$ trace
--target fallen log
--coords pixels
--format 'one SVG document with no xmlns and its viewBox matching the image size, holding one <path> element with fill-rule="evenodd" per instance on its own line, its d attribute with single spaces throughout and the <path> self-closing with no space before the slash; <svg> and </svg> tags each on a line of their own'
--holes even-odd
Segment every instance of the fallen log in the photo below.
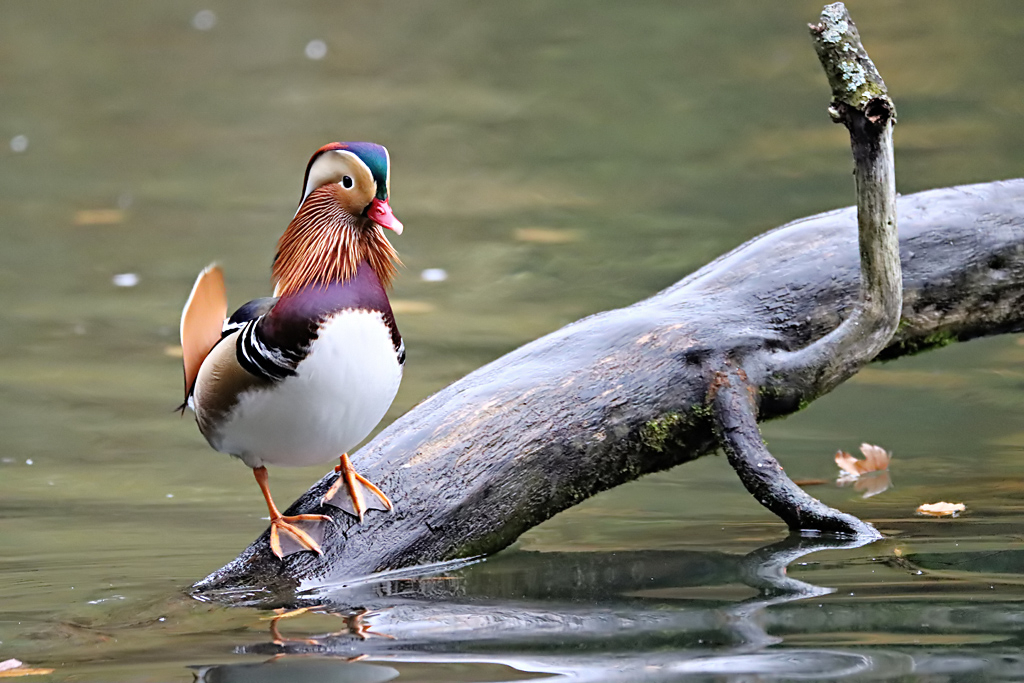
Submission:
<svg viewBox="0 0 1024 683">
<path fill-rule="evenodd" d="M 602 490 L 697 458 L 723 446 L 748 489 L 793 528 L 869 536 L 878 532 L 856 518 L 828 508 L 793 485 L 761 443 L 756 422 L 793 413 L 841 383 L 878 354 L 887 359 L 979 336 L 1024 330 L 1024 181 L 1018 180 L 924 192 L 899 199 L 895 209 L 891 169 L 892 108 L 879 77 L 873 91 L 853 105 L 834 98 L 835 116 L 850 128 L 857 173 L 860 216 L 855 206 L 794 222 L 752 240 L 653 297 L 629 307 L 588 317 L 516 350 L 433 395 L 390 426 L 353 457 L 363 474 L 380 485 L 397 506 L 392 514 L 372 512 L 361 524 L 337 511 L 337 527 L 324 538 L 322 558 L 306 552 L 279 560 L 270 553 L 266 532 L 231 563 L 194 585 L 194 590 L 288 590 L 389 569 L 498 551 L 534 525 Z M 815 40 L 842 45 L 827 23 L 838 25 L 863 53 L 844 7 L 827 6 Z M 315 484 L 285 514 L 325 512 L 318 501 L 336 477 L 332 472 Z M 899 215 L 901 235 L 897 249 L 894 213 Z"/>
<path fill-rule="evenodd" d="M 194 585 L 199 592 L 219 588 L 286 589 L 420 563 L 495 552 L 538 523 L 604 489 L 708 455 L 718 447 L 708 396 L 719 358 L 729 358 L 739 365 L 756 353 L 798 350 L 837 327 L 856 300 L 859 271 L 854 207 L 793 222 L 750 241 L 655 296 L 629 307 L 591 316 L 537 340 L 481 368 L 422 402 L 354 455 L 366 477 L 379 482 L 397 504 L 393 514 L 372 513 L 359 525 L 345 515 L 337 516 L 338 527 L 325 538 L 323 558 L 305 552 L 280 560 L 270 554 L 266 532 L 231 563 Z M 878 358 L 891 359 L 983 336 L 1024 331 L 1024 179 L 921 192 L 898 199 L 904 288 L 902 316 L 898 331 Z M 783 394 L 758 391 L 760 421 L 792 414 L 820 395 L 814 383 Z M 289 508 L 288 514 L 321 511 L 319 500 L 336 475 L 329 473 Z"/>
</svg>

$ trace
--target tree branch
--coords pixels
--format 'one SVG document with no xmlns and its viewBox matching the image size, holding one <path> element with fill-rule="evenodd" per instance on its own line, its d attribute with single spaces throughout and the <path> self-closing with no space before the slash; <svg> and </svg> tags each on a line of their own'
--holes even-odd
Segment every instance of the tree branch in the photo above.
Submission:
<svg viewBox="0 0 1024 683">
<path fill-rule="evenodd" d="M 795 384 L 803 394 L 812 386 L 823 395 L 852 375 L 885 348 L 899 324 L 902 301 L 902 278 L 896 220 L 896 200 L 892 134 L 896 111 L 880 75 L 861 44 L 859 33 L 843 3 L 835 3 L 824 7 L 819 24 L 809 26 L 815 48 L 833 91 L 829 112 L 834 120 L 848 127 L 855 166 L 860 267 L 859 295 L 850 313 L 838 327 L 799 350 L 777 352 L 770 362 L 772 373 L 765 383 L 779 393 L 790 391 Z M 791 529 L 881 537 L 872 526 L 821 503 L 796 486 L 764 446 L 756 423 L 757 391 L 741 368 L 721 373 L 715 384 L 722 388 L 714 403 L 716 424 L 731 464 L 754 497 L 786 522 Z M 751 369 L 760 367 L 751 361 Z"/>
<path fill-rule="evenodd" d="M 779 463 L 768 451 L 763 442 L 757 423 L 756 402 L 757 388 L 750 384 L 742 369 L 726 368 L 719 372 L 712 386 L 711 396 L 714 412 L 716 429 L 729 461 L 750 493 L 763 505 L 782 519 L 793 531 L 810 530 L 855 536 L 860 539 L 876 539 L 882 537 L 872 526 L 851 515 L 835 510 L 809 495 L 788 477 Z"/>
<path fill-rule="evenodd" d="M 832 89 L 832 101 L 828 111 L 835 122 L 844 124 L 849 131 L 855 168 L 861 272 L 859 298 L 849 316 L 834 330 L 803 349 L 781 354 L 773 363 L 787 375 L 807 375 L 800 382 L 814 381 L 823 395 L 851 376 L 885 347 L 898 327 L 902 302 L 902 288 L 897 229 L 895 178 L 892 133 L 897 114 L 883 81 L 861 42 L 859 33 L 844 5 L 839 1 L 823 8 L 820 23 L 809 27 L 813 42 Z"/>
</svg>

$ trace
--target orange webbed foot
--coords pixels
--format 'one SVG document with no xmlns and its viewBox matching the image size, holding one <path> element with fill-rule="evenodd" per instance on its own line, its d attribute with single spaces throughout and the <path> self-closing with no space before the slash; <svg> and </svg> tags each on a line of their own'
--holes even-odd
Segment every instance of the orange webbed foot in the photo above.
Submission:
<svg viewBox="0 0 1024 683">
<path fill-rule="evenodd" d="M 303 514 L 291 516 L 283 516 L 273 502 L 269 489 L 267 469 L 261 466 L 253 469 L 254 475 L 267 503 L 270 519 L 270 547 L 275 556 L 282 559 L 288 555 L 307 550 L 315 552 L 319 555 L 323 554 L 320 544 L 323 540 L 326 525 L 334 522 L 330 516 L 315 514 Z"/>
<path fill-rule="evenodd" d="M 323 554 L 320 544 L 323 540 L 327 524 L 333 521 L 331 517 L 325 515 L 304 514 L 292 516 L 282 516 L 271 520 L 270 541 L 271 550 L 277 557 L 282 558 L 295 553 L 307 550 L 315 552 L 319 555 Z"/>
<path fill-rule="evenodd" d="M 322 503 L 337 507 L 357 517 L 361 523 L 366 510 L 373 509 L 389 511 L 393 509 L 392 503 L 384 493 L 367 479 L 355 471 L 350 462 L 346 453 L 340 457 L 340 464 L 334 468 L 340 475 L 334 482 L 322 499 Z M 343 486 L 345 490 L 344 495 L 339 495 Z"/>
</svg>

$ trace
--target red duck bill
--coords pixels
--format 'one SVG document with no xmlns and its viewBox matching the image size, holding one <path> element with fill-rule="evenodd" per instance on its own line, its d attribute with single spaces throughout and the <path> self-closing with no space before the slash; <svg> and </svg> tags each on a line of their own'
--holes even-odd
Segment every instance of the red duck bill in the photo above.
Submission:
<svg viewBox="0 0 1024 683">
<path fill-rule="evenodd" d="M 395 217 L 387 200 L 382 200 L 378 198 L 374 198 L 371 202 L 367 210 L 367 216 L 375 222 L 384 228 L 392 230 L 397 234 L 401 235 L 403 231 L 403 224 Z"/>
</svg>

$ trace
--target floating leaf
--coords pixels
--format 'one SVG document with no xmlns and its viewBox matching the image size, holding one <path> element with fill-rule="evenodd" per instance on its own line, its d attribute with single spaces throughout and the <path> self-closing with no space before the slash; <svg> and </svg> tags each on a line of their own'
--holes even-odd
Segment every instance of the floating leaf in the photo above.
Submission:
<svg viewBox="0 0 1024 683">
<path fill-rule="evenodd" d="M 75 212 L 74 219 L 74 223 L 81 226 L 88 225 L 108 225 L 121 223 L 125 216 L 124 212 L 118 209 L 95 209 L 91 210 L 80 210 Z"/>
<path fill-rule="evenodd" d="M 53 673 L 53 669 L 32 668 L 24 667 L 21 661 L 11 658 L 0 663 L 0 678 L 11 678 L 38 675 L 47 675 Z"/>
<path fill-rule="evenodd" d="M 855 479 L 865 473 L 882 471 L 887 470 L 891 459 L 891 454 L 881 447 L 869 444 L 861 443 L 860 450 L 865 459 L 860 461 L 850 454 L 839 450 L 835 455 L 835 462 L 844 473 L 843 477 L 850 479 Z"/>
<path fill-rule="evenodd" d="M 961 512 L 966 511 L 966 505 L 962 503 L 957 503 L 939 502 L 931 504 L 923 504 L 917 508 L 917 513 L 932 516 L 942 517 L 947 516 L 956 516 Z"/>
<path fill-rule="evenodd" d="M 580 236 L 578 231 L 562 229 L 538 228 L 520 228 L 515 231 L 515 239 L 522 242 L 527 242 L 547 244 L 561 244 L 574 242 L 578 240 Z"/>
<path fill-rule="evenodd" d="M 436 308 L 432 303 L 423 301 L 399 299 L 395 299 L 390 302 L 393 313 L 401 315 L 408 314 L 423 314 L 435 312 Z"/>
<path fill-rule="evenodd" d="M 48 675 L 53 673 L 55 669 L 47 668 L 19 668 L 6 671 L 0 671 L 0 678 L 11 678 L 44 675 Z"/>
</svg>

